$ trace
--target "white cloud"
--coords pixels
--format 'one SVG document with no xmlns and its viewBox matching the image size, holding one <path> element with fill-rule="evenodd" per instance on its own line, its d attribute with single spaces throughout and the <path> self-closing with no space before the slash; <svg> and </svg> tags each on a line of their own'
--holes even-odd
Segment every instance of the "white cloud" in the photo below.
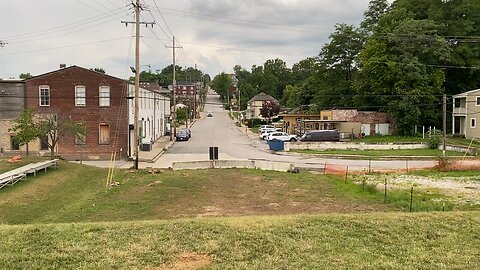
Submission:
<svg viewBox="0 0 480 270">
<path fill-rule="evenodd" d="M 280 58 L 284 60 L 290 65 L 304 58 L 317 55 L 333 29 L 335 23 L 359 24 L 369 0 L 205 0 L 201 1 L 195 0 L 160 1 L 155 0 L 169 26 L 184 48 L 177 51 L 178 64 L 182 66 L 197 66 L 213 76 L 222 71 L 231 72 L 234 65 L 239 64 L 246 68 L 264 63 L 267 59 Z M 60 63 L 91 67 L 102 67 L 110 74 L 120 77 L 127 77 L 131 75 L 128 67 L 133 65 L 133 47 L 132 26 L 126 28 L 119 20 L 134 20 L 127 6 L 129 2 L 122 0 L 91 0 L 63 1 L 45 0 L 43 1 L 12 1 L 3 3 L 0 12 L 0 40 L 8 42 L 6 46 L 0 49 L 0 78 L 16 76 L 24 72 L 39 74 L 57 69 Z M 170 32 L 163 23 L 153 0 L 145 0 L 147 8 L 142 14 L 142 21 L 157 20 L 157 24 L 152 30 L 142 27 L 141 64 L 152 64 L 152 70 L 161 69 L 170 64 L 172 60 L 172 51 L 164 47 L 171 44 Z"/>
</svg>

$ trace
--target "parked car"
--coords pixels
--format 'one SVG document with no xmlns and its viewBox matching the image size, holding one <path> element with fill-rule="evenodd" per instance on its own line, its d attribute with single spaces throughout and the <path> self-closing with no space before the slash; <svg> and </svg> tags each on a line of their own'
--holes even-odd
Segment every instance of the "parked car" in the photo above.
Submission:
<svg viewBox="0 0 480 270">
<path fill-rule="evenodd" d="M 267 140 L 271 140 L 276 139 L 282 141 L 286 141 L 295 142 L 298 140 L 296 135 L 291 135 L 287 133 L 283 132 L 275 132 L 268 134 L 267 139 Z"/>
<path fill-rule="evenodd" d="M 176 140 L 179 141 L 188 141 L 190 137 L 190 136 L 187 131 L 187 129 L 182 129 L 178 131 L 176 135 Z"/>
<path fill-rule="evenodd" d="M 210 111 L 208 112 L 207 113 L 207 117 L 213 117 L 213 113 Z"/>
<path fill-rule="evenodd" d="M 314 130 L 316 131 L 311 131 L 307 132 L 302 136 L 298 140 L 302 142 L 306 142 L 310 141 L 312 142 L 327 141 L 340 141 L 340 135 L 338 131 L 336 130 Z"/>
<path fill-rule="evenodd" d="M 188 135 L 189 138 L 191 138 L 191 130 L 187 128 L 182 128 L 178 131 L 180 132 L 181 131 L 185 131 Z"/>
<path fill-rule="evenodd" d="M 261 125 L 259 129 L 259 133 L 261 133 L 263 131 L 268 130 L 270 129 L 275 130 L 275 127 L 272 125 Z"/>
<path fill-rule="evenodd" d="M 276 132 L 276 130 L 274 129 L 270 129 L 272 130 L 265 130 L 259 134 L 259 138 L 263 140 L 265 140 L 269 134 L 274 133 L 272 132 Z"/>
</svg>

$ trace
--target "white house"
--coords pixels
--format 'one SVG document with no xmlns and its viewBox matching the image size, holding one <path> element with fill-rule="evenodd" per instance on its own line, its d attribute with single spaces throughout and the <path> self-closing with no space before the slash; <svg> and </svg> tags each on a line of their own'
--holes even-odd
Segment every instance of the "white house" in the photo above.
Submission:
<svg viewBox="0 0 480 270">
<path fill-rule="evenodd" d="M 140 144 L 141 151 L 148 151 L 154 147 L 155 141 L 164 136 L 169 129 L 170 105 L 170 98 L 161 94 L 156 91 L 140 88 L 139 99 L 140 106 L 139 107 Z M 134 99 L 135 89 L 133 84 L 129 84 L 129 97 L 128 101 L 129 121 L 129 144 L 131 149 L 130 153 L 134 153 L 133 148 L 133 143 L 131 143 L 134 138 L 134 114 L 135 110 L 134 103 L 135 105 Z"/>
</svg>

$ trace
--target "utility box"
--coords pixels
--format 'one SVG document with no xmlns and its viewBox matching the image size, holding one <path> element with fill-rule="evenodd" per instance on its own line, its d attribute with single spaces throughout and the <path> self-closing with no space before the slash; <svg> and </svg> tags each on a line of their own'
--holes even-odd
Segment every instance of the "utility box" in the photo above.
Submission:
<svg viewBox="0 0 480 270">
<path fill-rule="evenodd" d="M 144 143 L 146 144 L 141 144 L 141 150 L 144 151 L 151 151 L 152 149 L 152 144 L 148 143 L 149 144 Z"/>
</svg>

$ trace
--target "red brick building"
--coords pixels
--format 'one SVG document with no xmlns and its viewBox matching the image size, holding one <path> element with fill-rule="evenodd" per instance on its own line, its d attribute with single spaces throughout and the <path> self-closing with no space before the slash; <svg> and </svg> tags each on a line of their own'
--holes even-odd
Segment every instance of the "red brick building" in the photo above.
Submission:
<svg viewBox="0 0 480 270">
<path fill-rule="evenodd" d="M 71 136 L 65 137 L 59 141 L 57 149 L 58 155 L 70 159 L 86 158 L 93 159 L 107 159 L 115 148 L 119 157 L 128 157 L 128 108 L 127 103 L 128 81 L 76 66 L 71 66 L 37 76 L 26 80 L 26 107 L 34 109 L 37 114 L 56 114 L 60 117 L 67 117 L 76 122 L 86 125 L 88 134 L 84 137 L 80 136 Z"/>
</svg>

